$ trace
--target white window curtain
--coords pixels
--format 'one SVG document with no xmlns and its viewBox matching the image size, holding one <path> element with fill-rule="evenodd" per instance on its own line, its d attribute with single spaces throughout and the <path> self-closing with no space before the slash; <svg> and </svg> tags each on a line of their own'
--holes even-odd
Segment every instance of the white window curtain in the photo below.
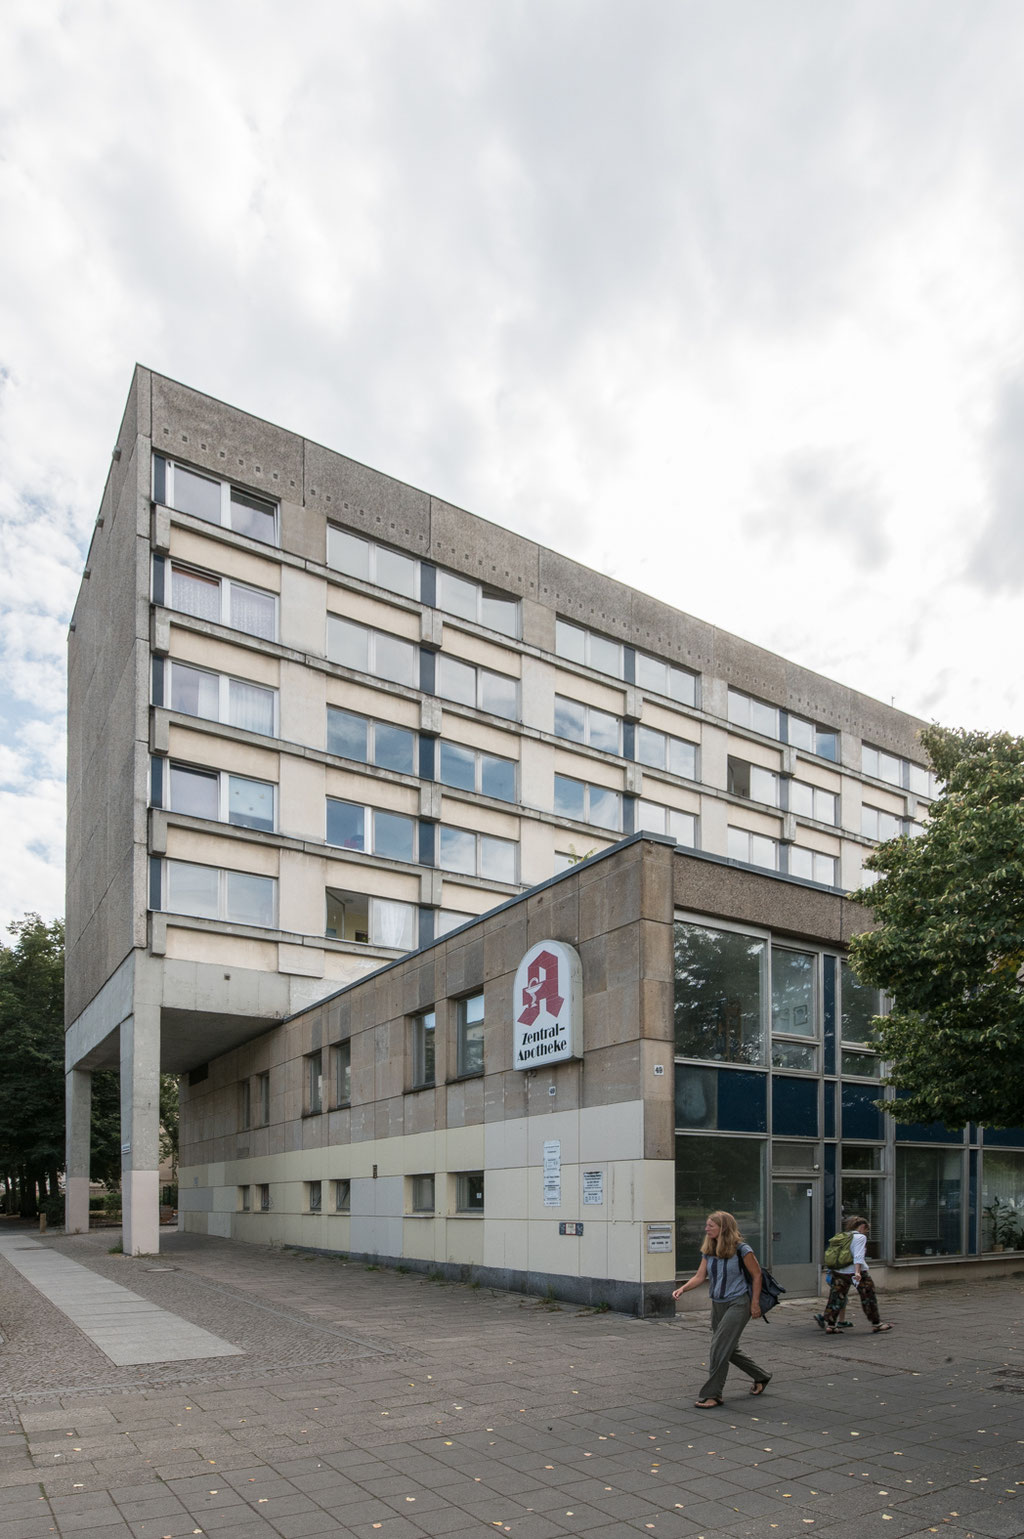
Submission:
<svg viewBox="0 0 1024 1539">
<path fill-rule="evenodd" d="M 398 949 L 412 949 L 414 945 L 415 907 L 410 904 L 373 898 L 370 903 L 370 931 L 373 944 Z"/>
<path fill-rule="evenodd" d="M 172 567 L 172 607 L 181 612 L 218 623 L 221 618 L 221 592 L 219 580 Z"/>
<path fill-rule="evenodd" d="M 229 683 L 229 721 L 231 725 L 258 733 L 272 736 L 274 732 L 274 691 L 232 679 Z"/>
<path fill-rule="evenodd" d="M 231 624 L 233 628 L 264 639 L 275 640 L 275 602 L 273 596 L 232 583 L 230 600 Z"/>
</svg>

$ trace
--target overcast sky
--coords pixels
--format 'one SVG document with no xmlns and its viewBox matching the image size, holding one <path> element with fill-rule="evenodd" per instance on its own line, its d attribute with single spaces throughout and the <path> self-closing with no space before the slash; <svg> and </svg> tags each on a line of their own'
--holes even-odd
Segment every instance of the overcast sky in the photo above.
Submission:
<svg viewBox="0 0 1024 1539">
<path fill-rule="evenodd" d="M 138 361 L 501 523 L 867 693 L 944 724 L 1024 731 L 1020 612 L 1024 570 L 1024 179 L 1024 9 L 1019 0 L 702 0 L 88 0 L 5 0 L 0 19 L 0 617 L 0 917 L 62 914 L 65 633 L 134 362 Z"/>
</svg>

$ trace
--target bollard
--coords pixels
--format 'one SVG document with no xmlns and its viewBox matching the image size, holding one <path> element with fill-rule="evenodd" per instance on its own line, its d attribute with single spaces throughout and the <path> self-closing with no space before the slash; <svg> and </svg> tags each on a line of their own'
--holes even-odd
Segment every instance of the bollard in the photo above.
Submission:
<svg viewBox="0 0 1024 1539">
<path fill-rule="evenodd" d="M 46 1232 L 47 1222 L 45 1213 L 39 1213 L 39 1229 L 40 1233 Z"/>
</svg>

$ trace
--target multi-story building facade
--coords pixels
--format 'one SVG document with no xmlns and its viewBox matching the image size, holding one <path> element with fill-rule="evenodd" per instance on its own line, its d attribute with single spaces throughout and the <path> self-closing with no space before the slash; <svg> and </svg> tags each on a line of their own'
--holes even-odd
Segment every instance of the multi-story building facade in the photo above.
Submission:
<svg viewBox="0 0 1024 1539">
<path fill-rule="evenodd" d="M 552 551 L 140 367 L 132 384 L 69 638 L 68 1222 L 86 1225 L 88 1088 L 93 1067 L 121 1065 L 126 1251 L 157 1249 L 157 1072 L 191 1073 L 252 1041 L 278 1023 L 637 831 L 667 836 L 711 869 L 731 864 L 828 894 L 860 887 L 863 857 L 875 841 L 918 827 L 934 792 L 912 718 L 686 615 Z M 705 1063 L 742 1064 L 749 1075 L 785 1070 L 822 1096 L 825 1072 L 841 1076 L 859 1106 L 877 1098 L 878 1062 L 855 1023 L 873 1013 L 862 999 L 831 1070 L 820 1045 L 824 1006 L 746 1042 L 743 1031 L 676 1037 L 677 1132 L 726 1133 L 695 1107 L 712 1092 Z M 854 1159 L 865 1199 L 889 1192 L 888 1251 L 894 1251 L 892 1131 L 876 1130 Z M 979 1152 L 952 1141 L 966 1191 Z M 799 1138 L 838 1138 L 823 1111 Z M 929 1191 L 948 1190 L 949 1175 L 922 1174 Z M 799 953 L 777 959 L 799 984 Z M 959 1248 L 972 1245 L 963 1204 Z"/>
</svg>

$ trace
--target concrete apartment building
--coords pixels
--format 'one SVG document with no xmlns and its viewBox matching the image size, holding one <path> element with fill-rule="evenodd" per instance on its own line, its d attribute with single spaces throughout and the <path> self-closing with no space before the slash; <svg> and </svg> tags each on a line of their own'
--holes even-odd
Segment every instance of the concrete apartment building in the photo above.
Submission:
<svg viewBox="0 0 1024 1539">
<path fill-rule="evenodd" d="M 933 793 L 913 719 L 320 446 L 139 367 L 133 380 L 72 623 L 69 652 L 68 1039 L 68 1226 L 87 1227 L 89 1074 L 121 1068 L 125 1251 L 157 1250 L 158 1072 L 184 1074 L 180 1206 L 186 1227 L 533 1279 L 650 1308 L 684 1258 L 676 1250 L 715 1179 L 796 1287 L 813 1287 L 821 1235 L 851 1203 L 873 1216 L 878 1256 L 908 1277 L 990 1252 L 992 1198 L 1024 1194 L 1024 1135 L 898 1129 L 876 1112 L 879 1066 L 865 1027 L 880 1002 L 856 984 L 842 953 L 864 913 L 841 896 L 861 884 L 863 855 L 876 840 L 918 827 Z M 515 973 L 529 946 L 567 946 L 561 972 L 582 964 L 575 1044 L 548 1066 L 517 1058 Z M 610 872 L 633 894 L 632 908 L 585 907 L 582 892 L 608 886 Z M 624 945 L 631 961 L 616 972 L 613 1015 L 605 962 Z M 661 899 L 626 880 L 637 862 Z M 602 1142 L 622 1160 L 600 1174 Z"/>
</svg>

